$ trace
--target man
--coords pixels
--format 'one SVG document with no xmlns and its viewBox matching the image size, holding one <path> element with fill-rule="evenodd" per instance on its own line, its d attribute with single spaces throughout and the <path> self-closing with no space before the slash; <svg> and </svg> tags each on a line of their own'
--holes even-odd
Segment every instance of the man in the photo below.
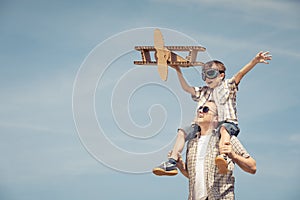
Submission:
<svg viewBox="0 0 300 200">
<path fill-rule="evenodd" d="M 197 115 L 194 122 L 199 125 L 202 130 L 194 136 L 194 138 L 189 141 L 187 146 L 186 163 L 185 164 L 179 154 L 179 161 L 177 162 L 177 166 L 182 173 L 189 179 L 189 200 L 221 200 L 230 200 L 234 199 L 234 178 L 233 174 L 234 164 L 235 163 L 242 169 L 247 172 L 252 174 L 256 174 L 256 161 L 248 154 L 246 150 L 235 136 L 231 137 L 231 140 L 223 145 L 219 143 L 220 134 L 219 131 L 215 131 L 218 125 L 218 120 L 216 104 L 212 101 L 208 101 L 198 109 Z M 218 173 L 218 169 L 215 163 L 215 158 L 220 153 L 228 154 L 228 174 L 222 174 Z"/>
</svg>

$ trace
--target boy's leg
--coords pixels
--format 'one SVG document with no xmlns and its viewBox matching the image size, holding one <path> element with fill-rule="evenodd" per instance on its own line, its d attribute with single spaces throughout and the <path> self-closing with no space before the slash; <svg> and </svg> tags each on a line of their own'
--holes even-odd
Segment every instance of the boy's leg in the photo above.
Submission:
<svg viewBox="0 0 300 200">
<path fill-rule="evenodd" d="M 181 153 L 184 147 L 185 143 L 185 132 L 184 134 L 183 130 L 179 129 L 177 135 L 176 141 L 174 145 L 170 156 L 168 160 L 169 161 L 164 162 L 160 165 L 152 170 L 154 174 L 160 176 L 164 175 L 171 176 L 176 175 L 178 172 L 176 165 L 177 164 L 178 156 L 178 152 Z"/>
<path fill-rule="evenodd" d="M 240 130 L 236 124 L 229 122 L 224 122 L 219 126 L 220 136 L 221 136 L 220 139 L 219 146 L 224 144 L 231 141 L 230 140 L 231 136 L 237 136 Z M 226 174 L 228 171 L 227 155 L 223 154 L 220 154 L 220 155 L 216 157 L 215 162 L 219 170 L 219 173 L 224 174 Z"/>
<path fill-rule="evenodd" d="M 216 157 L 215 162 L 219 170 L 219 173 L 222 174 L 226 174 L 228 170 L 227 171 L 228 166 L 227 159 L 227 155 L 225 154 L 221 154 Z M 230 142 L 230 136 L 225 127 L 223 126 L 221 126 L 220 129 L 220 137 L 219 146 L 223 145 L 228 142 Z"/>
<path fill-rule="evenodd" d="M 177 135 L 176 141 L 171 152 L 171 154 L 169 158 L 174 159 L 176 162 L 178 159 L 178 153 L 181 153 L 183 149 L 185 144 L 186 136 L 185 132 L 183 130 L 179 129 Z"/>
<path fill-rule="evenodd" d="M 176 140 L 168 160 L 164 162 L 160 165 L 156 167 L 152 170 L 154 174 L 160 176 L 164 175 L 171 176 L 175 175 L 179 172 L 178 171 L 176 166 L 178 158 L 178 153 L 181 153 L 184 147 L 186 141 L 191 139 L 195 137 L 196 133 L 200 131 L 200 127 L 197 125 L 193 125 L 182 129 L 178 129 L 177 136 Z"/>
</svg>

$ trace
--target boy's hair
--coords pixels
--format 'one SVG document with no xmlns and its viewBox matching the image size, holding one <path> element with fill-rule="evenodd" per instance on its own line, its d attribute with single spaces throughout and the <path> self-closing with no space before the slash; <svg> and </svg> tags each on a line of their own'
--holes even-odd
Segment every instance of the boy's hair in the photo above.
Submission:
<svg viewBox="0 0 300 200">
<path fill-rule="evenodd" d="M 210 61 L 206 63 L 205 62 L 204 69 L 206 69 L 211 68 L 214 63 L 217 67 L 218 67 L 219 71 L 223 72 L 225 74 L 226 69 L 225 65 L 221 62 L 217 60 L 213 60 L 211 61 Z"/>
</svg>

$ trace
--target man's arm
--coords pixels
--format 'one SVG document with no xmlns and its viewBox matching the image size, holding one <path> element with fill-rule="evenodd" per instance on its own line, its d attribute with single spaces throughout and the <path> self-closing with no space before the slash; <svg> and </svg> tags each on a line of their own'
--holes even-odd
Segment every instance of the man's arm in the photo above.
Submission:
<svg viewBox="0 0 300 200">
<path fill-rule="evenodd" d="M 246 74 L 251 70 L 253 69 L 256 64 L 261 63 L 269 64 L 270 63 L 266 61 L 272 59 L 272 57 L 267 50 L 267 52 L 263 52 L 261 51 L 247 64 L 234 76 L 235 78 L 235 82 L 237 85 L 239 84 L 241 80 L 244 76 Z"/>
<path fill-rule="evenodd" d="M 256 161 L 251 157 L 246 158 L 239 155 L 233 152 L 231 156 L 229 156 L 240 168 L 249 173 L 254 174 L 256 173 Z"/>
<path fill-rule="evenodd" d="M 178 160 L 176 165 L 177 167 L 183 175 L 187 178 L 189 178 L 189 176 L 188 171 L 187 171 L 185 162 L 184 162 L 180 153 L 178 153 Z"/>
<path fill-rule="evenodd" d="M 256 161 L 251 157 L 250 156 L 248 157 L 247 158 L 240 155 L 239 155 L 233 151 L 232 146 L 230 142 L 228 142 L 223 145 L 220 145 L 219 149 L 221 154 L 227 154 L 229 158 L 230 158 L 242 169 L 246 172 L 253 174 L 257 173 L 256 172 Z"/>
<path fill-rule="evenodd" d="M 189 85 L 188 84 L 184 78 L 180 68 L 179 66 L 171 66 L 176 70 L 179 81 L 181 86 L 183 90 L 189 93 L 194 96 L 196 95 L 195 92 L 195 91 L 194 87 L 193 87 Z"/>
</svg>

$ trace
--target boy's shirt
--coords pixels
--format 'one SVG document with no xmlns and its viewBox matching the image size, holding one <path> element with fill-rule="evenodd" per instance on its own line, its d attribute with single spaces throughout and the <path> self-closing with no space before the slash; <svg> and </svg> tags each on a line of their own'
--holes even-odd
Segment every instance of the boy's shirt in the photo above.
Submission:
<svg viewBox="0 0 300 200">
<path fill-rule="evenodd" d="M 232 122 L 236 124 L 238 123 L 237 115 L 236 100 L 236 94 L 238 90 L 238 86 L 235 82 L 234 76 L 233 78 L 222 81 L 221 84 L 214 89 L 207 87 L 209 86 L 199 87 L 194 87 L 196 95 L 194 97 L 192 94 L 192 99 L 197 102 L 198 102 L 197 108 L 196 110 L 206 102 L 209 100 L 214 100 L 217 106 L 218 112 L 218 121 L 221 122 L 223 121 Z"/>
<path fill-rule="evenodd" d="M 213 89 L 208 87 L 209 86 L 204 86 L 202 87 L 194 87 L 195 92 L 196 96 L 192 95 L 192 99 L 197 102 L 198 102 L 197 108 L 196 107 L 196 112 L 197 114 L 197 110 L 199 107 L 204 105 L 208 100 L 212 100 L 212 95 Z"/>
<path fill-rule="evenodd" d="M 218 112 L 218 121 L 220 122 L 225 121 L 229 122 L 238 123 L 237 112 L 236 94 L 238 90 L 237 84 L 235 82 L 234 76 L 233 78 L 222 81 L 220 85 L 215 88 L 212 93 L 212 97 L 214 100 L 217 106 Z"/>
</svg>

